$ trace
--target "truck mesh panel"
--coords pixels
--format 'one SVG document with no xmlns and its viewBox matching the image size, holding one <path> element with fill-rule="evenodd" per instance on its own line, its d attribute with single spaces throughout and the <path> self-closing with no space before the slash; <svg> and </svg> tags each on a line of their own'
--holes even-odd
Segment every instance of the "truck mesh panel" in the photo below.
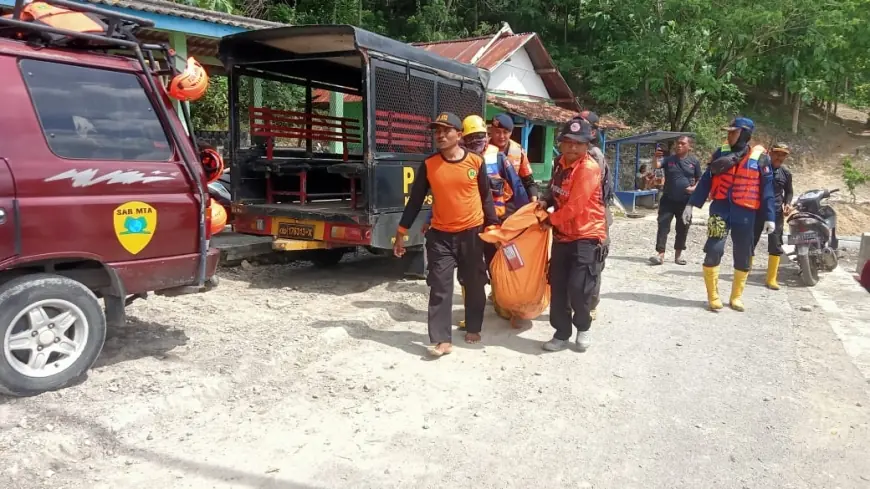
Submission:
<svg viewBox="0 0 870 489">
<path fill-rule="evenodd" d="M 482 94 L 475 86 L 464 85 L 461 89 L 459 85 L 449 85 L 445 83 L 439 83 L 438 88 L 438 113 L 445 112 L 451 112 L 457 115 L 462 119 L 472 114 L 482 115 L 481 111 L 483 107 Z"/>
<path fill-rule="evenodd" d="M 406 73 L 378 67 L 375 71 L 375 151 L 420 154 L 432 153 L 432 137 L 428 125 L 435 115 L 432 105 L 435 94 L 435 82 L 412 75 L 408 77 Z"/>
</svg>

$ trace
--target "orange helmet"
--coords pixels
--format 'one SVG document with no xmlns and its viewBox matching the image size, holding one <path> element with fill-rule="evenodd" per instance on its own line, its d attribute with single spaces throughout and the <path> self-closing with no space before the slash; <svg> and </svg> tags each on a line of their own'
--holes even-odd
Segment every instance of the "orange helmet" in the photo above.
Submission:
<svg viewBox="0 0 870 489">
<path fill-rule="evenodd" d="M 210 230 L 212 235 L 218 234 L 225 229 L 227 222 L 227 214 L 225 208 L 213 199 L 210 199 L 209 207 L 210 217 Z"/>
<path fill-rule="evenodd" d="M 180 101 L 194 101 L 199 99 L 204 95 L 207 90 L 209 82 L 209 78 L 205 70 L 200 63 L 192 57 L 188 57 L 186 69 L 170 80 L 168 92 L 169 96 Z"/>
</svg>

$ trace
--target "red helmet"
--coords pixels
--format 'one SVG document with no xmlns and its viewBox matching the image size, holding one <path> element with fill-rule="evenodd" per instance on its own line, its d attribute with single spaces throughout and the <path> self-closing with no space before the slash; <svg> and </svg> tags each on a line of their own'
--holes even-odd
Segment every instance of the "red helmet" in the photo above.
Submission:
<svg viewBox="0 0 870 489">
<path fill-rule="evenodd" d="M 205 70 L 200 63 L 192 57 L 188 57 L 186 69 L 170 80 L 168 93 L 170 97 L 180 101 L 194 101 L 199 99 L 206 93 L 209 83 L 209 78 Z"/>
<path fill-rule="evenodd" d="M 205 148 L 200 151 L 200 159 L 205 171 L 207 184 L 215 181 L 223 174 L 225 166 L 221 155 L 215 150 L 211 148 Z"/>
</svg>

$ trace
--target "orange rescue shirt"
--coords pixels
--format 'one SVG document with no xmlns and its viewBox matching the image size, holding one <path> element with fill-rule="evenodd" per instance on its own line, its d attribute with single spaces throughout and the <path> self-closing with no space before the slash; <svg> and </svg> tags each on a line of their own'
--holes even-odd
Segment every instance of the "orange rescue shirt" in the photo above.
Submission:
<svg viewBox="0 0 870 489">
<path fill-rule="evenodd" d="M 417 217 L 426 195 L 431 189 L 433 199 L 431 227 L 444 232 L 459 232 L 487 224 L 498 224 L 483 157 L 466 150 L 464 156 L 456 161 L 448 161 L 440 154 L 436 154 L 426 159 L 417 172 L 409 199 L 399 225 L 399 232 L 405 233 Z"/>
<path fill-rule="evenodd" d="M 604 242 L 607 236 L 605 206 L 602 200 L 602 172 L 597 162 L 587 153 L 585 157 L 574 162 L 566 163 L 564 157 L 560 158 L 550 183 L 550 197 L 547 202 L 554 206 L 555 210 L 549 217 L 549 221 L 553 225 L 556 241 L 565 242 L 586 239 Z"/>
</svg>

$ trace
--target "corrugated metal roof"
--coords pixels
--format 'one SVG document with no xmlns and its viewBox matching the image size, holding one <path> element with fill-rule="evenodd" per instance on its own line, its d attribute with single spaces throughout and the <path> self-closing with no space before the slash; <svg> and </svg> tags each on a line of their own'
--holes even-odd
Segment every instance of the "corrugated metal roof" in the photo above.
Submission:
<svg viewBox="0 0 870 489">
<path fill-rule="evenodd" d="M 489 103 L 510 113 L 521 116 L 532 121 L 564 123 L 579 115 L 579 112 L 565 109 L 542 100 L 522 100 L 494 94 L 490 94 L 486 97 Z M 606 130 L 615 129 L 622 130 L 630 128 L 618 119 L 603 115 L 599 115 L 599 127 Z"/>
<path fill-rule="evenodd" d="M 466 63 L 470 63 L 474 56 L 491 41 L 492 36 L 481 37 L 449 41 L 443 41 L 428 43 L 414 43 L 413 45 L 442 56 Z M 508 34 L 501 37 L 490 46 L 476 64 L 481 67 L 492 71 L 533 38 L 537 35 L 533 33 L 526 33 L 522 34 Z"/>
<path fill-rule="evenodd" d="M 284 26 L 285 24 L 212 11 L 164 0 L 83 0 L 89 3 L 130 9 L 158 14 L 185 18 L 250 29 L 259 29 Z"/>
<path fill-rule="evenodd" d="M 525 48 L 536 71 L 541 78 L 551 98 L 556 104 L 565 109 L 579 111 L 579 106 L 572 91 L 556 66 L 543 44 L 539 36 L 535 33 L 527 33 L 515 34 L 505 33 L 492 43 L 476 64 L 481 67 L 493 71 L 521 48 Z M 413 44 L 419 47 L 466 63 L 471 61 L 476 54 L 492 40 L 492 36 L 427 43 L 419 43 Z"/>
<path fill-rule="evenodd" d="M 330 99 L 330 92 L 322 89 L 314 89 L 312 92 L 312 103 L 329 103 Z M 348 103 L 355 102 L 361 102 L 362 98 L 361 96 L 349 94 L 344 94 L 344 102 Z"/>
</svg>

